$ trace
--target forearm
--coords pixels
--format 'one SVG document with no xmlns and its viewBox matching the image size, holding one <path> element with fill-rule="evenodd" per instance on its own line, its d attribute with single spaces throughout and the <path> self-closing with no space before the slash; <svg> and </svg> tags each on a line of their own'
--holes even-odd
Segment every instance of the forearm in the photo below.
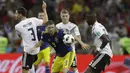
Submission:
<svg viewBox="0 0 130 73">
<path fill-rule="evenodd" d="M 36 44 L 35 45 L 33 48 L 37 48 L 40 47 L 43 43 L 44 42 L 40 41 Z"/>
<path fill-rule="evenodd" d="M 44 13 L 43 20 L 43 24 L 46 24 L 47 20 L 48 22 L 48 17 L 46 9 L 43 9 Z"/>
<path fill-rule="evenodd" d="M 80 36 L 76 36 L 77 38 L 77 39 L 81 40 L 81 37 Z M 75 44 L 79 43 L 76 39 Z"/>
<path fill-rule="evenodd" d="M 81 44 L 85 44 L 81 41 L 81 38 L 76 36 L 74 36 L 75 40 L 81 45 Z"/>
</svg>

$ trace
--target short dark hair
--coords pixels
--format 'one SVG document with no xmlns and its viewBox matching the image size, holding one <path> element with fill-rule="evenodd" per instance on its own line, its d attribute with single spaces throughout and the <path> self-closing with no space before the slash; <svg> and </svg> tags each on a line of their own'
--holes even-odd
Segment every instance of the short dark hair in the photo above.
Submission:
<svg viewBox="0 0 130 73">
<path fill-rule="evenodd" d="M 53 20 L 48 20 L 46 24 L 46 26 L 50 25 L 55 24 Z"/>
<path fill-rule="evenodd" d="M 86 16 L 96 16 L 96 13 L 92 10 L 88 12 L 86 12 Z"/>
<path fill-rule="evenodd" d="M 21 14 L 24 16 L 26 16 L 27 12 L 26 8 L 22 7 L 19 7 L 15 10 L 19 11 L 17 12 Z"/>
</svg>

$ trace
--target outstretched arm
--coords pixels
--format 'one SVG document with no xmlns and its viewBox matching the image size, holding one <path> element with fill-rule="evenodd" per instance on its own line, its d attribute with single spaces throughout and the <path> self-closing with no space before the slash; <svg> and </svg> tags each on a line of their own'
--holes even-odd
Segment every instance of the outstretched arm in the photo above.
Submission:
<svg viewBox="0 0 130 73">
<path fill-rule="evenodd" d="M 76 36 L 74 36 L 75 40 L 81 45 L 82 49 L 88 49 L 89 47 L 90 46 L 86 44 L 81 41 L 81 39 Z"/>
</svg>

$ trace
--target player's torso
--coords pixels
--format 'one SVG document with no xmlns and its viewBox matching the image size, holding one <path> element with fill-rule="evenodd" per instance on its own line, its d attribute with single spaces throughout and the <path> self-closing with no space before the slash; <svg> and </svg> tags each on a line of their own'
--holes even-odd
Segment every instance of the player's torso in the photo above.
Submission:
<svg viewBox="0 0 130 73">
<path fill-rule="evenodd" d="M 63 38 L 64 34 L 63 36 L 63 31 L 59 30 L 58 31 L 54 36 L 50 36 L 49 34 L 46 35 L 48 43 L 53 47 L 54 47 L 55 50 L 57 55 L 63 56 L 68 53 L 68 52 L 72 50 L 72 47 L 70 46 L 65 45 L 63 42 Z M 43 36 L 43 38 L 44 38 L 44 37 Z"/>
<path fill-rule="evenodd" d="M 76 31 L 74 30 L 77 26 L 73 23 L 69 22 L 68 24 L 63 24 L 62 22 L 56 25 L 56 26 L 58 29 L 62 29 L 63 30 L 65 34 L 71 34 L 77 36 Z M 72 49 L 75 49 L 75 44 L 70 45 L 74 48 Z M 78 33 L 78 35 L 79 35 L 79 34 Z"/>
<path fill-rule="evenodd" d="M 103 44 L 102 43 L 101 39 L 97 37 L 95 31 L 97 31 L 99 28 L 104 31 L 101 33 L 108 35 L 108 33 L 105 27 L 101 24 L 97 22 L 93 25 L 92 30 L 92 36 L 94 44 L 94 46 L 95 44 L 97 48 L 101 48 L 99 47 Z M 110 43 L 108 43 L 102 51 L 101 49 L 101 53 L 106 53 L 110 56 L 112 57 L 112 51 L 110 45 Z"/>
<path fill-rule="evenodd" d="M 35 44 L 38 42 L 37 35 L 36 26 L 37 26 L 35 22 L 34 23 L 33 19 L 29 18 L 30 19 L 26 19 L 22 21 L 18 24 L 18 28 L 19 27 L 21 28 L 19 29 L 21 33 L 22 41 L 23 47 L 24 45 L 24 49 L 27 53 L 34 45 Z M 33 53 L 39 52 L 38 51 L 37 49 L 36 52 Z"/>
<path fill-rule="evenodd" d="M 63 30 L 65 34 L 71 34 L 76 35 L 74 30 L 77 26 L 74 24 L 70 22 L 66 23 L 68 24 L 63 24 L 62 22 L 58 24 L 55 26 L 59 29 L 62 29 Z"/>
</svg>

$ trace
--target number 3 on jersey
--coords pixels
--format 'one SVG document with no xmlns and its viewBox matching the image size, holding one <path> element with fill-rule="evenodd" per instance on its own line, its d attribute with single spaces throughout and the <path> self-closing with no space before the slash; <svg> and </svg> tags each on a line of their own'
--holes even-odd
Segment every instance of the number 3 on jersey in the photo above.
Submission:
<svg viewBox="0 0 130 73">
<path fill-rule="evenodd" d="M 28 31 L 31 31 L 31 35 L 33 36 L 32 41 L 35 41 L 36 39 L 35 34 L 33 28 L 29 28 Z"/>
</svg>

